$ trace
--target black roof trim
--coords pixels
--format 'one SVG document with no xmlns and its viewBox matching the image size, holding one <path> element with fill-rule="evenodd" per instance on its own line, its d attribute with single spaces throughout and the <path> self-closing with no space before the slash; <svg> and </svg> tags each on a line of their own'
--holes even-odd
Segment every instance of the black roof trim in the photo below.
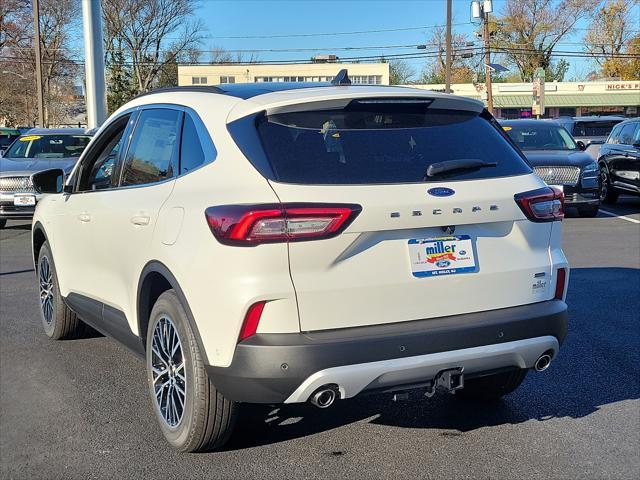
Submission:
<svg viewBox="0 0 640 480">
<path fill-rule="evenodd" d="M 133 98 L 138 98 L 158 93 L 183 92 L 201 92 L 227 95 L 243 99 L 247 99 L 261 95 L 275 92 L 292 90 L 309 88 L 328 87 L 336 86 L 336 84 L 321 82 L 257 82 L 253 83 L 223 84 L 215 86 L 184 86 L 161 88 L 140 94 Z M 372 86 L 364 84 L 347 84 L 343 83 L 339 86 L 361 87 Z M 372 85 L 378 87 L 384 87 L 387 85 Z"/>
<path fill-rule="evenodd" d="M 188 86 L 166 87 L 156 89 L 146 92 L 140 94 L 132 98 L 134 99 L 139 98 L 150 95 L 160 93 L 185 92 L 198 92 L 211 93 L 222 94 L 226 93 L 219 88 L 215 86 L 198 86 L 194 85 L 192 86 Z"/>
</svg>

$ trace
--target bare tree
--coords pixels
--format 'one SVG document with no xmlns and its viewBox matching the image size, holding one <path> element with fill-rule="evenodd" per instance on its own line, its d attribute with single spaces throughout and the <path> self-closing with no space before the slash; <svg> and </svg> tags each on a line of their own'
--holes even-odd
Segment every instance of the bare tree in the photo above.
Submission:
<svg viewBox="0 0 640 480">
<path fill-rule="evenodd" d="M 619 55 L 626 52 L 638 26 L 638 18 L 632 15 L 632 9 L 639 4 L 640 0 L 608 0 L 596 13 L 585 38 L 587 51 L 598 55 L 594 59 L 601 68 L 604 77 L 615 78 L 621 78 L 625 64 L 629 62 Z"/>
<path fill-rule="evenodd" d="M 42 0 L 40 15 L 40 28 L 42 52 L 42 66 L 43 88 L 45 100 L 45 119 L 47 124 L 60 124 L 71 110 L 66 105 L 73 96 L 75 79 L 80 72 L 79 66 L 70 56 L 71 43 L 78 28 L 81 15 L 79 2 L 72 0 Z"/>
<path fill-rule="evenodd" d="M 389 79 L 391 85 L 405 85 L 410 83 L 414 78 L 415 74 L 415 70 L 406 60 L 398 59 L 394 59 L 389 62 Z"/>
<path fill-rule="evenodd" d="M 26 125 L 33 124 L 36 112 L 35 97 L 35 59 L 33 46 L 34 38 L 31 2 L 19 0 L 0 0 L 1 44 L 0 53 L 6 58 L 0 66 L 3 73 L 0 77 L 0 105 L 4 114 L 12 123 Z M 77 103 L 74 99 L 74 83 L 80 69 L 70 53 L 76 27 L 79 22 L 79 3 L 75 0 L 41 0 L 40 18 L 43 85 L 45 105 L 45 124 L 58 124 L 66 120 L 71 109 L 70 104 Z M 15 101 L 23 97 L 25 102 Z"/>
<path fill-rule="evenodd" d="M 178 57 L 196 47 L 202 41 L 204 27 L 201 21 L 195 18 L 194 13 L 198 2 L 194 0 L 111 0 L 103 3 L 103 14 L 106 33 L 107 51 L 120 51 L 125 61 L 130 63 L 135 89 L 139 92 L 146 91 L 153 87 L 163 69 L 175 63 Z"/>
<path fill-rule="evenodd" d="M 516 66 L 523 80 L 531 81 L 536 68 L 542 67 L 546 70 L 553 68 L 552 61 L 552 54 L 559 42 L 570 35 L 580 20 L 590 17 L 600 0 L 507 0 L 503 16 L 498 19 L 499 27 L 497 33 L 495 45 L 498 51 L 504 52 L 510 63 Z"/>
<path fill-rule="evenodd" d="M 439 27 L 434 29 L 431 36 L 426 43 L 426 50 L 435 52 L 434 56 L 428 60 L 421 74 L 420 83 L 445 83 L 445 77 L 446 62 L 445 53 L 446 48 L 445 39 L 445 31 L 444 27 Z M 474 71 L 473 58 L 468 58 L 468 54 L 473 54 L 472 48 L 467 46 L 469 42 L 465 35 L 457 33 L 452 34 L 452 55 L 451 59 L 452 83 L 464 83 L 473 81 Z"/>
<path fill-rule="evenodd" d="M 214 46 L 208 51 L 209 55 L 209 63 L 214 64 L 228 64 L 235 63 L 246 64 L 257 63 L 259 60 L 257 53 L 251 52 L 245 55 L 246 52 L 236 51 L 234 56 L 233 53 L 219 46 Z"/>
<path fill-rule="evenodd" d="M 30 37 L 29 30 L 26 26 L 32 18 L 30 4 L 30 0 L 2 0 L 0 3 L 0 52 L 7 48 L 23 46 L 27 45 Z"/>
</svg>

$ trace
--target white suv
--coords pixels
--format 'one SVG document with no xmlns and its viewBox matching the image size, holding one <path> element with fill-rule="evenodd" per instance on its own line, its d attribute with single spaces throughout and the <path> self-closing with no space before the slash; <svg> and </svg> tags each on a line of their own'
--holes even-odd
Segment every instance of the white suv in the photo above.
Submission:
<svg viewBox="0 0 640 480">
<path fill-rule="evenodd" d="M 365 391 L 444 390 L 466 398 L 496 398 L 518 388 L 529 369 L 544 370 L 558 351 L 568 329 L 565 296 L 569 265 L 561 249 L 562 193 L 545 186 L 480 102 L 411 88 L 348 85 L 348 76 L 332 84 L 256 84 L 174 88 L 139 96 L 112 115 L 91 142 L 64 186 L 62 171 L 51 170 L 33 175 L 34 186 L 48 195 L 38 204 L 33 224 L 33 252 L 39 282 L 43 324 L 47 335 L 56 340 L 80 335 L 86 324 L 116 339 L 146 359 L 149 390 L 162 431 L 171 445 L 182 451 L 200 451 L 222 446 L 231 434 L 240 402 L 273 404 L 308 402 L 322 408 Z"/>
</svg>

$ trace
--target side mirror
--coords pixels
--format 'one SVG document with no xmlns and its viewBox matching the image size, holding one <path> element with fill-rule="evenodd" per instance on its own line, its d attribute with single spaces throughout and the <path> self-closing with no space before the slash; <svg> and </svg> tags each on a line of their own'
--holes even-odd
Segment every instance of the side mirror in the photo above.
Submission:
<svg viewBox="0 0 640 480">
<path fill-rule="evenodd" d="M 579 140 L 576 142 L 579 149 L 579 150 L 583 151 L 586 150 L 587 147 L 583 141 Z"/>
<path fill-rule="evenodd" d="M 51 169 L 36 173 L 31 175 L 31 180 L 34 187 L 37 192 L 47 194 L 60 193 L 63 191 L 64 183 L 64 171 L 61 169 Z"/>
</svg>

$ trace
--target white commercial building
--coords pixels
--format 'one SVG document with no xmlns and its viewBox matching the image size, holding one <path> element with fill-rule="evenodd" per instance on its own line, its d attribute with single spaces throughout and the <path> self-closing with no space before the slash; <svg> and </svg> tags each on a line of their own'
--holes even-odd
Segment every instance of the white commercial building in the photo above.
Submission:
<svg viewBox="0 0 640 480">
<path fill-rule="evenodd" d="M 328 62 L 326 63 L 294 64 L 223 64 L 201 65 L 178 65 L 178 85 L 212 85 L 230 83 L 274 82 L 330 82 L 341 69 L 347 69 L 353 84 L 389 85 L 389 63 L 338 63 Z"/>
</svg>

